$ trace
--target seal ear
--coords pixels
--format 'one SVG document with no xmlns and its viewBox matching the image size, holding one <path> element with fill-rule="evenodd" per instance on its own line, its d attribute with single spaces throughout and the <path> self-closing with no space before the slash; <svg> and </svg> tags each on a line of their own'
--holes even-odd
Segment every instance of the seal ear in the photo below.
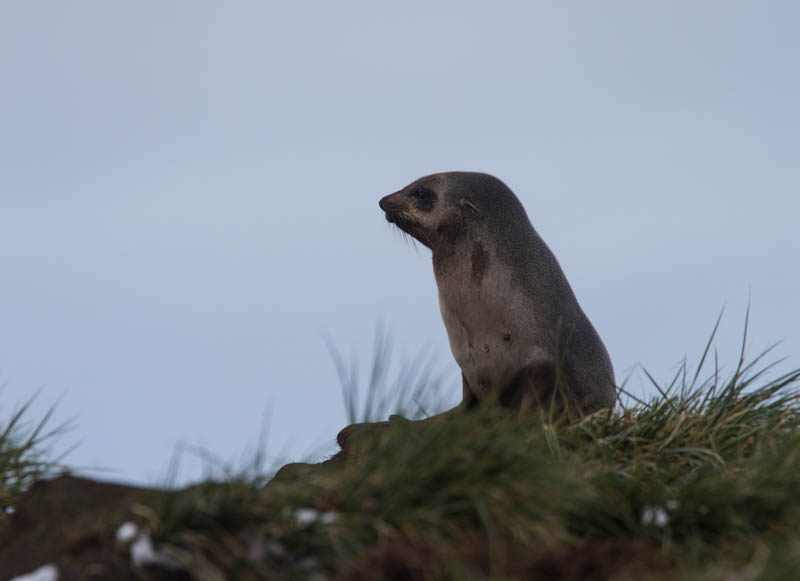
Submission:
<svg viewBox="0 0 800 581">
<path fill-rule="evenodd" d="M 460 205 L 468 209 L 475 215 L 479 215 L 481 213 L 478 209 L 471 201 L 466 198 L 460 198 Z"/>
</svg>

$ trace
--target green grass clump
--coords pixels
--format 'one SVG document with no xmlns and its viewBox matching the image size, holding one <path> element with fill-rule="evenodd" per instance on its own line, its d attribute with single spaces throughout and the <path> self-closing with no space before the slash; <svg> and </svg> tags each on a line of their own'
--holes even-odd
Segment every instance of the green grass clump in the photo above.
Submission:
<svg viewBox="0 0 800 581">
<path fill-rule="evenodd" d="M 319 572 L 342 579 L 381 578 L 442 579 L 494 578 L 511 579 L 590 579 L 753 578 L 800 579 L 800 369 L 771 378 L 772 365 L 764 364 L 764 354 L 747 362 L 743 349 L 732 372 L 723 374 L 709 342 L 694 373 L 684 364 L 666 386 L 653 382 L 659 394 L 645 401 L 620 391 L 627 404 L 574 421 L 519 414 L 486 406 L 470 414 L 450 414 L 417 422 L 398 420 L 357 426 L 349 436 L 346 456 L 321 465 L 303 465 L 284 471 L 265 487 L 248 486 L 240 480 L 193 491 L 160 513 L 164 518 L 157 534 L 197 575 L 210 570 L 264 578 L 305 578 Z"/>
<path fill-rule="evenodd" d="M 50 458 L 51 446 L 57 437 L 69 428 L 67 424 L 60 425 L 53 429 L 48 429 L 55 408 L 50 409 L 43 418 L 31 426 L 25 422 L 35 395 L 13 413 L 5 423 L 0 423 L 0 519 L 4 518 L 15 499 L 37 479 L 45 475 L 58 466 L 60 458 L 56 459 Z"/>
<path fill-rule="evenodd" d="M 419 349 L 415 355 L 391 375 L 392 338 L 382 326 L 377 326 L 371 363 L 368 371 L 366 384 L 361 386 L 358 359 L 354 356 L 348 364 L 331 338 L 326 336 L 326 342 L 341 385 L 347 419 L 351 423 L 380 421 L 391 414 L 412 418 L 427 417 L 441 411 L 442 388 L 444 383 L 444 371 L 436 368 L 433 353 L 427 346 Z"/>
<path fill-rule="evenodd" d="M 454 412 L 412 421 L 397 416 L 382 422 L 392 410 L 420 418 L 436 406 L 424 386 L 441 382 L 423 355 L 389 379 L 389 343 L 381 333 L 364 391 L 353 366 L 348 368 L 334 351 L 335 363 L 346 392 L 345 403 L 352 421 L 341 437 L 343 452 L 323 463 L 286 465 L 272 480 L 265 474 L 260 453 L 246 470 L 181 490 L 137 495 L 131 512 L 152 536 L 160 551 L 181 562 L 195 578 L 332 579 L 800 579 L 800 370 L 780 374 L 763 354 L 748 360 L 743 346 L 731 370 L 724 371 L 712 349 L 714 332 L 694 370 L 685 364 L 663 385 L 644 372 L 656 389 L 653 398 L 636 397 L 622 386 L 618 407 L 577 419 L 483 405 L 471 413 Z M 42 421 L 25 426 L 30 401 L 0 426 L 0 509 L 11 505 L 30 482 L 55 466 L 46 453 L 63 426 L 49 431 L 50 413 Z M 120 522 L 102 523 L 110 538 Z"/>
</svg>

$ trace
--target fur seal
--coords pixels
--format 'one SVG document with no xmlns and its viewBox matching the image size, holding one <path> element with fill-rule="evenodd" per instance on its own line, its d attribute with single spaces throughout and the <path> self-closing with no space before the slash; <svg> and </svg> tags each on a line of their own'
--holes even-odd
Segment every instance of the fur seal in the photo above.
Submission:
<svg viewBox="0 0 800 581">
<path fill-rule="evenodd" d="M 503 406 L 546 406 L 548 402 L 579 416 L 614 404 L 616 389 L 612 365 L 605 346 L 579 304 L 553 253 L 538 235 L 516 195 L 500 180 L 488 174 L 468 172 L 449 172 L 427 175 L 379 201 L 386 219 L 430 249 L 439 296 L 440 310 L 453 354 L 463 374 L 463 407 L 469 409 L 488 397 L 496 397 Z"/>
</svg>

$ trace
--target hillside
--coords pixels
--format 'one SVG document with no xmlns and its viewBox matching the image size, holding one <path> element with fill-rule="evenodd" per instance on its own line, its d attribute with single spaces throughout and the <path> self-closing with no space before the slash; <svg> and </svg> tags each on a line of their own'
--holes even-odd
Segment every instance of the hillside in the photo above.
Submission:
<svg viewBox="0 0 800 581">
<path fill-rule="evenodd" d="M 340 453 L 323 463 L 286 465 L 272 478 L 251 470 L 222 482 L 208 482 L 179 491 L 148 490 L 64 476 L 29 485 L 39 466 L 34 443 L 13 425 L 0 440 L 0 458 L 6 458 L 1 500 L 10 509 L 0 517 L 0 579 L 6 579 L 53 563 L 63 579 L 228 579 L 787 579 L 800 577 L 800 405 L 797 392 L 800 370 L 774 377 L 762 356 L 748 362 L 743 357 L 724 375 L 707 348 L 694 372 L 683 366 L 671 381 L 656 385 L 661 395 L 645 402 L 623 394 L 619 406 L 576 421 L 531 415 L 525 417 L 488 407 L 467 415 L 448 415 L 415 422 L 394 417 L 391 421 L 355 424 L 339 433 Z M 12 471 L 14 451 L 28 471 Z"/>
</svg>

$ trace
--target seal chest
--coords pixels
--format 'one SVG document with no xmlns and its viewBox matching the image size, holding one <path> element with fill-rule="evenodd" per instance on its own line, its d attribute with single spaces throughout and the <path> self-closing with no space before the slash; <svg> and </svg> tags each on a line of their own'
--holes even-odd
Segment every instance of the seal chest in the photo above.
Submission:
<svg viewBox="0 0 800 581">
<path fill-rule="evenodd" d="M 450 172 L 423 177 L 379 202 L 389 221 L 431 249 L 441 311 L 453 355 L 462 370 L 464 407 L 472 407 L 492 393 L 503 403 L 514 405 L 527 401 L 547 402 L 558 390 L 570 410 L 580 414 L 613 404 L 615 392 L 613 370 L 605 347 L 580 307 L 554 256 L 536 233 L 516 196 L 499 180 L 484 173 Z"/>
<path fill-rule="evenodd" d="M 480 397 L 509 383 L 520 368 L 531 363 L 537 354 L 535 349 L 518 349 L 517 343 L 532 344 L 527 330 L 513 315 L 513 310 L 508 308 L 513 298 L 508 291 L 513 289 L 510 273 L 500 265 L 487 259 L 483 276 L 478 280 L 472 268 L 459 272 L 456 268 L 443 273 L 436 273 L 440 309 L 452 352 L 473 392 Z"/>
</svg>

